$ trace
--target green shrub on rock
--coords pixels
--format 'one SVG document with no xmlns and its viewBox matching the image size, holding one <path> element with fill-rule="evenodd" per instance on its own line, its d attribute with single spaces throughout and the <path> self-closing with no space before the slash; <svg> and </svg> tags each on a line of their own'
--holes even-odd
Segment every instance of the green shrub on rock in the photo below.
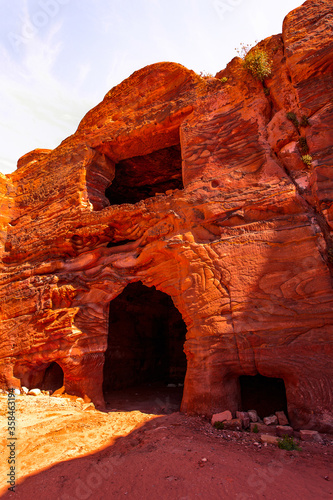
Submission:
<svg viewBox="0 0 333 500">
<path fill-rule="evenodd" d="M 251 73 L 253 77 L 262 81 L 271 74 L 272 68 L 272 62 L 268 55 L 266 51 L 262 49 L 255 48 L 248 52 L 245 57 L 243 64 L 245 69 L 246 69 Z"/>
<path fill-rule="evenodd" d="M 307 154 L 305 155 L 303 155 L 302 158 L 303 163 L 307 165 L 308 167 L 311 166 L 312 162 L 312 158 L 311 155 Z"/>
<path fill-rule="evenodd" d="M 301 449 L 297 443 L 294 440 L 292 436 L 287 436 L 286 434 L 283 438 L 278 440 L 278 446 L 280 449 L 284 449 L 289 451 L 294 450 L 301 451 Z"/>
</svg>

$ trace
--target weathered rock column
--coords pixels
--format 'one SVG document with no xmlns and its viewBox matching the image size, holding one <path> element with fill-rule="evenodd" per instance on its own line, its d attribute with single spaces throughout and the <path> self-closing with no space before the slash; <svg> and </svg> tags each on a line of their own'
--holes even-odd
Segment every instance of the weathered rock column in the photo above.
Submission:
<svg viewBox="0 0 333 500">
<path fill-rule="evenodd" d="M 104 407 L 105 405 L 102 388 L 103 378 L 104 353 L 93 353 L 89 354 L 85 354 L 82 356 L 69 356 L 66 358 L 61 360 L 61 366 L 64 372 L 64 385 L 65 391 L 69 394 L 80 396 L 85 399 L 92 400 L 97 407 Z"/>
<path fill-rule="evenodd" d="M 240 406 L 240 390 L 238 377 L 229 372 L 228 363 L 235 365 L 236 359 L 230 360 L 231 351 L 236 355 L 235 348 L 228 350 L 227 356 L 223 355 L 218 342 L 212 342 L 210 338 L 205 341 L 190 341 L 185 343 L 185 350 L 187 357 L 187 371 L 185 379 L 183 398 L 181 408 L 183 412 L 210 415 L 228 409 L 233 412 L 239 410 Z"/>
</svg>

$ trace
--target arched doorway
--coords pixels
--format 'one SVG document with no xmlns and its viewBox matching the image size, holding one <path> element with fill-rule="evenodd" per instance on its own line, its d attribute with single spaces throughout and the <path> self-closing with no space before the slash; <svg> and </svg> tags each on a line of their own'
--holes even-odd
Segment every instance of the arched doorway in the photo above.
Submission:
<svg viewBox="0 0 333 500">
<path fill-rule="evenodd" d="M 55 362 L 53 362 L 46 368 L 41 386 L 41 390 L 48 390 L 53 392 L 62 387 L 63 383 L 64 376 L 63 371 L 59 364 Z"/>
<path fill-rule="evenodd" d="M 186 357 L 183 351 L 186 332 L 186 327 L 181 315 L 174 305 L 170 296 L 152 287 L 144 286 L 140 281 L 128 285 L 119 296 L 110 303 L 108 345 L 105 355 L 105 359 L 103 379 L 103 389 L 106 401 L 115 406 L 114 401 L 126 393 L 130 397 L 131 392 L 138 401 L 143 398 L 153 398 L 152 405 L 159 405 L 162 410 L 163 403 L 170 406 L 174 409 L 179 409 L 182 395 L 182 390 L 186 369 Z M 171 404 L 171 397 L 178 401 Z"/>
</svg>

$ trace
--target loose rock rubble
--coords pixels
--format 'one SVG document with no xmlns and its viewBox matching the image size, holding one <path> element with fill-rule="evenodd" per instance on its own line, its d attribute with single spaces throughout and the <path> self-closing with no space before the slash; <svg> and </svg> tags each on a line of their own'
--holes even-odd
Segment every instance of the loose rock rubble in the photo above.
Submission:
<svg viewBox="0 0 333 500">
<path fill-rule="evenodd" d="M 253 422 L 258 422 L 259 419 L 256 410 L 249 410 L 247 413 L 252 423 Z"/>
<path fill-rule="evenodd" d="M 288 420 L 284 412 L 282 411 L 276 411 L 275 414 L 278 420 L 278 424 L 281 426 L 288 426 L 289 424 Z"/>
<path fill-rule="evenodd" d="M 211 423 L 214 427 L 216 423 L 223 424 L 215 427 L 228 431 L 238 431 L 238 435 L 236 432 L 223 434 L 224 437 L 241 439 L 244 434 L 249 433 L 260 436 L 261 443 L 278 445 L 279 438 L 290 437 L 294 437 L 303 441 L 318 443 L 323 444 L 324 440 L 318 431 L 312 430 L 294 430 L 289 424 L 288 418 L 283 411 L 278 411 L 273 415 L 261 419 L 255 410 L 236 412 L 236 418 L 232 418 L 233 416 L 229 409 L 218 414 L 214 414 L 211 419 Z M 260 445 L 257 442 L 256 446 Z"/>
<path fill-rule="evenodd" d="M 277 436 L 281 437 L 286 436 L 293 436 L 294 432 L 293 428 L 291 426 L 285 425 L 277 425 L 276 428 L 276 432 Z"/>
<path fill-rule="evenodd" d="M 300 430 L 300 439 L 303 441 L 310 441 L 319 443 L 323 443 L 323 440 L 319 432 L 312 430 Z"/>
<path fill-rule="evenodd" d="M 265 425 L 277 425 L 278 421 L 276 415 L 272 415 L 270 416 L 266 417 L 265 416 L 263 420 Z"/>
<path fill-rule="evenodd" d="M 212 420 L 212 424 L 213 426 L 215 422 L 223 422 L 230 421 L 232 418 L 232 413 L 228 410 L 221 413 L 213 415 Z"/>
</svg>

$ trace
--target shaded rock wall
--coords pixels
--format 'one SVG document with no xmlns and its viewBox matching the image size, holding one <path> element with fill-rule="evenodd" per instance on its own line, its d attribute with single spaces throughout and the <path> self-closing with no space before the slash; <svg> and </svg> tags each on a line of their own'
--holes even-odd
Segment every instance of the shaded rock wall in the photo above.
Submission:
<svg viewBox="0 0 333 500">
<path fill-rule="evenodd" d="M 108 93 L 102 102 L 84 117 L 74 135 L 64 140 L 55 150 L 35 150 L 22 157 L 14 174 L 0 177 L 1 326 L 0 377 L 1 387 L 35 386 L 43 382 L 45 371 L 51 362 L 57 362 L 63 371 L 66 392 L 89 397 L 97 404 L 103 404 L 102 388 L 104 356 L 108 340 L 109 304 L 130 283 L 138 281 L 169 294 L 187 326 L 185 345 L 187 368 L 182 405 L 182 411 L 211 414 L 226 409 L 237 410 L 241 404 L 239 377 L 259 375 L 284 379 L 289 416 L 293 426 L 333 431 L 332 356 L 333 295 L 332 291 L 333 159 L 332 134 L 333 112 L 332 3 L 328 0 L 309 0 L 286 17 L 282 32 L 259 43 L 273 59 L 273 74 L 264 82 L 267 90 L 244 69 L 238 57 L 214 78 L 203 78 L 175 63 L 160 63 L 141 69 Z M 313 160 L 310 166 L 304 165 L 300 146 L 305 139 Z M 297 126 L 286 118 L 290 111 L 309 120 Z M 135 189 L 141 176 L 144 194 L 129 194 L 125 185 Z M 112 206 L 108 199 L 113 180 L 118 185 Z"/>
</svg>

